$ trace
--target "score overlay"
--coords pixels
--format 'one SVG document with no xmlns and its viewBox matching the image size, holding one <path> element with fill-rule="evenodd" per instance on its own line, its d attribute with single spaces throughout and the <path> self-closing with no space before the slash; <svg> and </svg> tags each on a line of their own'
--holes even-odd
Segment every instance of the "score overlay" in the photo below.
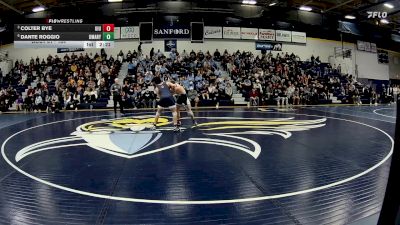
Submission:
<svg viewBox="0 0 400 225">
<path fill-rule="evenodd" d="M 17 48 L 114 48 L 114 24 L 14 24 L 14 47 Z"/>
</svg>

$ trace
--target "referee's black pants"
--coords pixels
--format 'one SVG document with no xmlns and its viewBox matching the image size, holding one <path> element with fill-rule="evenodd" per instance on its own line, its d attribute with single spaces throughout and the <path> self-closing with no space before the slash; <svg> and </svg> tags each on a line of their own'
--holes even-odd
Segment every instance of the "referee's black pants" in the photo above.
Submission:
<svg viewBox="0 0 400 225">
<path fill-rule="evenodd" d="M 124 113 L 123 104 L 122 97 L 119 95 L 115 95 L 113 96 L 114 108 L 114 113 L 118 112 L 117 111 L 117 102 L 119 105 L 121 114 L 122 113 Z"/>
</svg>

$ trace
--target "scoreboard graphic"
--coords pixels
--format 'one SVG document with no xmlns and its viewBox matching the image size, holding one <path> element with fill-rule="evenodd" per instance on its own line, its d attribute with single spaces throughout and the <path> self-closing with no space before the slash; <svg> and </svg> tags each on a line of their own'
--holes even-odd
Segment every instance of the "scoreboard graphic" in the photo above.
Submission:
<svg viewBox="0 0 400 225">
<path fill-rule="evenodd" d="M 114 48 L 114 24 L 14 24 L 14 46 L 17 48 Z"/>
</svg>

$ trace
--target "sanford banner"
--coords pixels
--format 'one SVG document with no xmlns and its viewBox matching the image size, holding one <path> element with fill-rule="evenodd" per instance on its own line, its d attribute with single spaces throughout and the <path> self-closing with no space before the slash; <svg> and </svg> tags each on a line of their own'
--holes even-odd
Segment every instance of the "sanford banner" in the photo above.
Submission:
<svg viewBox="0 0 400 225">
<path fill-rule="evenodd" d="M 256 50 L 261 50 L 278 51 L 282 51 L 282 45 L 281 43 L 277 43 L 265 42 L 256 41 L 255 43 L 256 47 Z"/>
<path fill-rule="evenodd" d="M 191 38 L 190 33 L 190 25 L 175 24 L 171 25 L 154 25 L 153 32 L 153 38 L 156 39 L 189 39 Z"/>
</svg>

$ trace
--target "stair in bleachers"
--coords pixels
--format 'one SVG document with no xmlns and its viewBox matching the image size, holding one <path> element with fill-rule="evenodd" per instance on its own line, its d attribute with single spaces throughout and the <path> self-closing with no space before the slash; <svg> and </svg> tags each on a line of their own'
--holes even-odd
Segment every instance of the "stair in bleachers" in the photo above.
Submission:
<svg viewBox="0 0 400 225">
<path fill-rule="evenodd" d="M 237 93 L 233 94 L 232 98 L 234 102 L 234 105 L 247 105 L 247 101 L 245 101 L 245 99 L 241 93 Z"/>
<path fill-rule="evenodd" d="M 124 62 L 121 66 L 118 76 L 119 82 L 122 86 L 123 85 L 123 81 L 125 77 L 126 78 L 128 71 L 128 63 L 126 62 Z"/>
<path fill-rule="evenodd" d="M 107 108 L 110 108 L 114 106 L 113 103 L 114 105 L 113 97 L 111 94 L 110 98 L 107 103 Z"/>
<path fill-rule="evenodd" d="M 9 110 L 14 111 L 16 111 L 16 103 L 14 102 L 10 108 L 9 109 Z"/>
<path fill-rule="evenodd" d="M 343 103 L 339 100 L 338 99 L 336 96 L 333 96 L 329 99 L 331 100 L 333 104 L 338 104 Z"/>
<path fill-rule="evenodd" d="M 126 62 L 124 62 L 121 66 L 118 76 L 120 86 L 121 85 L 123 85 L 123 81 L 127 75 L 128 67 L 128 63 Z M 106 107 L 108 108 L 112 108 L 114 106 L 113 97 L 114 96 L 110 96 L 108 100 L 107 98 Z"/>
</svg>

